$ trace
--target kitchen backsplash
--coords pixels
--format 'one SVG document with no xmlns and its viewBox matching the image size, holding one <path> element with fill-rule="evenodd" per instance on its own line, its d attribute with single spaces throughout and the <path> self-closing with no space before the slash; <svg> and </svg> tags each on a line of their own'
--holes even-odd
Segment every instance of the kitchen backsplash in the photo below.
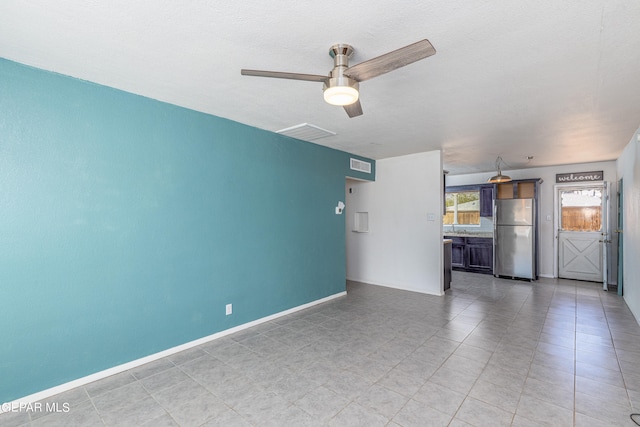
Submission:
<svg viewBox="0 0 640 427">
<path fill-rule="evenodd" d="M 493 233 L 493 217 L 480 217 L 480 226 L 464 225 L 454 225 L 456 226 L 448 225 L 443 225 L 443 230 L 445 235 L 449 232 L 454 232 L 483 233 Z"/>
</svg>

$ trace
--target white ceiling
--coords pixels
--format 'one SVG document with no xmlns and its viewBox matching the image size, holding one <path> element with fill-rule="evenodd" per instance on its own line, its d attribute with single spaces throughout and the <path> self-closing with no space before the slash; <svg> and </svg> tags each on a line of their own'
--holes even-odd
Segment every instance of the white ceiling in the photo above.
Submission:
<svg viewBox="0 0 640 427">
<path fill-rule="evenodd" d="M 640 124 L 640 1 L 623 0 L 541 0 L 525 2 L 509 0 L 316 1 L 286 0 L 272 1 L 172 0 L 1 0 L 0 5 L 0 57 L 61 73 L 274 131 L 302 123 L 310 123 L 337 133 L 314 142 L 377 159 L 442 148 L 445 168 L 454 173 L 491 171 L 499 154 L 509 164 L 504 169 L 610 160 L 617 158 Z M 425 38 L 431 40 L 437 55 L 360 84 L 364 116 L 349 119 L 342 108 L 324 103 L 321 83 L 241 76 L 240 68 L 319 74 L 329 73 L 333 63 L 327 52 L 334 43 L 348 43 L 355 48 L 352 65 Z"/>
</svg>

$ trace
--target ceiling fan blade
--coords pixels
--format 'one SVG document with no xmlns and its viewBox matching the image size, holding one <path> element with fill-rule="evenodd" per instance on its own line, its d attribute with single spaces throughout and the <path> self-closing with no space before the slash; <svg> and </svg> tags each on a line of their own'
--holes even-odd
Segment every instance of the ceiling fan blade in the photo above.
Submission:
<svg viewBox="0 0 640 427">
<path fill-rule="evenodd" d="M 308 81 L 325 82 L 329 76 L 316 75 L 312 74 L 307 74 L 284 72 L 267 71 L 259 70 L 255 70 L 241 69 L 241 75 L 264 77 L 268 77 Z"/>
<path fill-rule="evenodd" d="M 345 110 L 350 118 L 356 117 L 362 115 L 363 113 L 361 105 L 360 100 L 357 100 L 355 103 L 348 105 L 343 106 Z"/>
<path fill-rule="evenodd" d="M 377 57 L 355 65 L 345 70 L 344 74 L 358 81 L 364 81 L 407 65 L 435 54 L 436 50 L 428 40 L 424 39 L 415 43 L 387 53 Z"/>
</svg>

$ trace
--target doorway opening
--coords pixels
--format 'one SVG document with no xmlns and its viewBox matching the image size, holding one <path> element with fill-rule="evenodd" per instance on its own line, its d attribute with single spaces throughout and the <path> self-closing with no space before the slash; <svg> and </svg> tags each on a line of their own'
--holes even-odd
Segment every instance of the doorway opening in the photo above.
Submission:
<svg viewBox="0 0 640 427">
<path fill-rule="evenodd" d="M 618 182 L 618 208 L 617 227 L 616 232 L 618 240 L 617 245 L 617 289 L 618 295 L 622 296 L 624 291 L 623 290 L 624 283 L 623 276 L 623 239 L 624 217 L 624 206 L 623 183 L 622 177 Z"/>
</svg>

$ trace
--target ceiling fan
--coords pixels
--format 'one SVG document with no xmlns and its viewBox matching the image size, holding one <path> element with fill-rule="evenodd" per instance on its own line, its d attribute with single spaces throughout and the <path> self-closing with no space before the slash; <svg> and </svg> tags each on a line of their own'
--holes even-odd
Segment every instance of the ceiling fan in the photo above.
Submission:
<svg viewBox="0 0 640 427">
<path fill-rule="evenodd" d="M 325 101 L 333 105 L 343 106 L 350 118 L 364 114 L 359 99 L 359 83 L 402 67 L 435 54 L 435 49 L 428 40 L 425 39 L 350 67 L 347 62 L 355 50 L 348 44 L 337 44 L 332 46 L 329 51 L 329 55 L 334 59 L 334 68 L 329 72 L 328 76 L 324 75 L 242 69 L 242 75 L 322 82 Z"/>
</svg>

